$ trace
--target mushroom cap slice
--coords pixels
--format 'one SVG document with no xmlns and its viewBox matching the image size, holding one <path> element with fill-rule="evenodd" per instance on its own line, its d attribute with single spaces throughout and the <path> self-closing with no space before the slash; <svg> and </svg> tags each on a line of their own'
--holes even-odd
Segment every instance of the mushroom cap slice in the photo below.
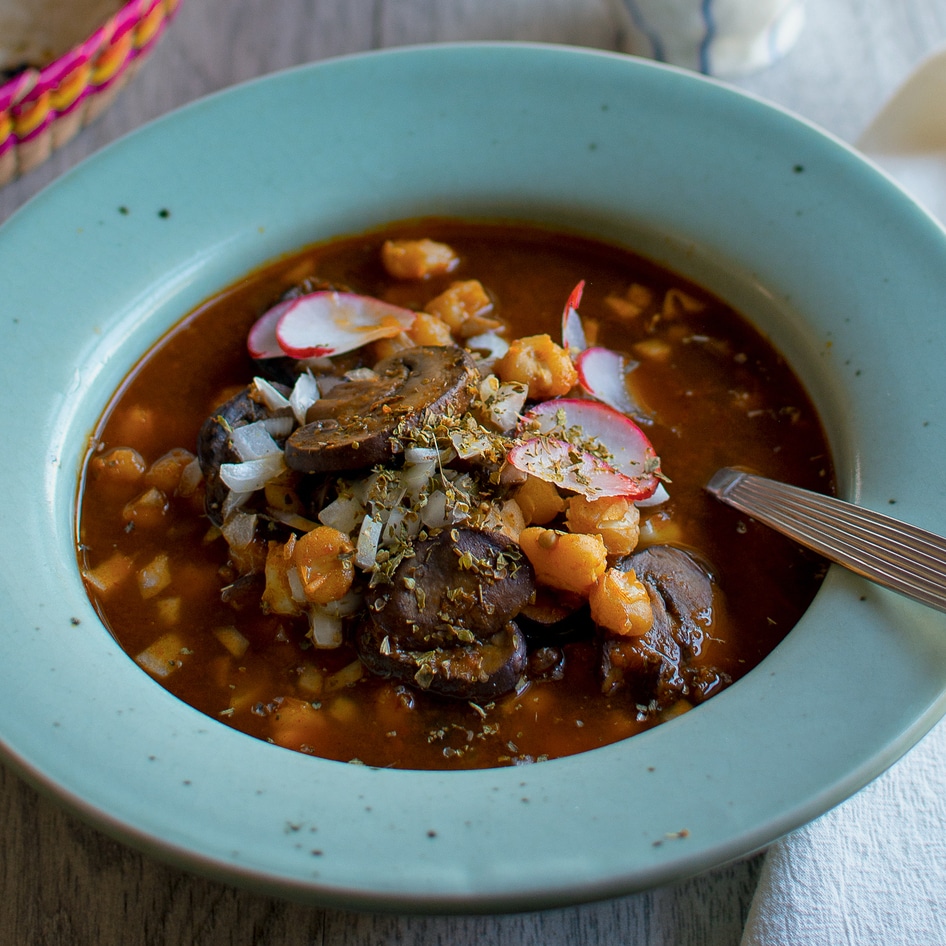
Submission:
<svg viewBox="0 0 946 946">
<path fill-rule="evenodd" d="M 409 429 L 419 426 L 427 414 L 463 413 L 473 401 L 478 374 L 471 356 L 458 346 L 420 346 L 404 350 L 379 362 L 374 368 L 375 378 L 343 381 L 309 409 L 305 425 L 293 432 L 285 445 L 285 459 L 288 467 L 303 473 L 334 472 L 362 469 L 390 460 L 398 449 L 394 436 L 399 427 Z"/>
<path fill-rule="evenodd" d="M 517 544 L 503 534 L 463 528 L 451 528 L 416 543 L 413 556 L 405 557 L 396 570 L 390 584 L 381 584 L 369 589 L 367 605 L 373 621 L 401 648 L 422 651 L 488 640 L 504 627 L 531 599 L 535 588 L 533 568 Z"/>
<path fill-rule="evenodd" d="M 356 633 L 356 645 L 362 661 L 371 672 L 444 697 L 486 702 L 514 689 L 527 665 L 528 659 L 525 639 L 518 627 L 512 621 L 487 640 L 470 645 L 422 651 L 414 651 L 400 648 L 371 619 L 364 620 Z"/>
</svg>

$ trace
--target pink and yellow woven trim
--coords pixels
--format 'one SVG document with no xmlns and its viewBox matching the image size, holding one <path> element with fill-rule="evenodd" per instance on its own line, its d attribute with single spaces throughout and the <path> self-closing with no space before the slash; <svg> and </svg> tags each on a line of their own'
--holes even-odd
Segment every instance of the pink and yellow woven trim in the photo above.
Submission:
<svg viewBox="0 0 946 946">
<path fill-rule="evenodd" d="M 120 89 L 134 73 L 177 11 L 180 0 L 129 0 L 115 15 L 83 42 L 43 69 L 28 69 L 0 87 L 0 186 L 41 164 L 49 155 L 105 110 Z"/>
</svg>

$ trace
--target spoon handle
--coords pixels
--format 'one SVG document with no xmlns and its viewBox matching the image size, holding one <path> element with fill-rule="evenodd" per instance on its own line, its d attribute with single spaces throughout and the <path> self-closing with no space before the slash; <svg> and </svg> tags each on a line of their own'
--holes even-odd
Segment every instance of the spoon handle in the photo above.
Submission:
<svg viewBox="0 0 946 946">
<path fill-rule="evenodd" d="M 875 582 L 940 611 L 946 611 L 946 539 L 883 514 L 828 496 L 730 468 L 723 468 L 716 473 L 705 487 L 715 497 L 854 572 Z"/>
</svg>

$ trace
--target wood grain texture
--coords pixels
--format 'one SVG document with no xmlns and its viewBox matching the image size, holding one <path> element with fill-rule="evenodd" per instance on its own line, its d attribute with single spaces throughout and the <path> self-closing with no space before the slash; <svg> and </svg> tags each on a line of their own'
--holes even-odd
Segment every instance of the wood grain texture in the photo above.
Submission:
<svg viewBox="0 0 946 946">
<path fill-rule="evenodd" d="M 761 864 L 759 856 L 669 887 L 602 903 L 532 914 L 451 918 L 356 914 L 316 909 L 249 893 L 169 867 L 109 839 L 41 795 L 6 768 L 0 771 L 0 945 L 89 946 L 172 944 L 287 946 L 330 943 L 342 946 L 367 944 L 532 946 L 638 944 L 653 946 L 736 946 Z M 150 60 L 109 111 L 32 174 L 0 190 L 0 222 L 59 175 L 112 140 L 179 105 L 232 84 L 300 63 L 383 47 L 420 43 L 496 39 L 555 42 L 626 51 L 626 23 L 619 0 L 210 0 L 183 0 L 179 16 Z M 940 0 L 835 0 L 830 4 L 812 1 L 803 38 L 788 57 L 765 72 L 737 82 L 740 87 L 788 107 L 849 141 L 854 139 L 896 86 L 926 53 L 946 41 L 946 5 Z"/>
</svg>

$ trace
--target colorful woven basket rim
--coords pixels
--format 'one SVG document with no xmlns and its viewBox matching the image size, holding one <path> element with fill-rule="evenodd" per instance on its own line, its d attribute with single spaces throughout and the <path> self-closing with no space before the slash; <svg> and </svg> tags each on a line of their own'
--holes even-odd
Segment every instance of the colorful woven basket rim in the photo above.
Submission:
<svg viewBox="0 0 946 946">
<path fill-rule="evenodd" d="M 177 11 L 181 0 L 127 0 L 116 13 L 86 39 L 43 68 L 27 68 L 0 86 L 0 159 L 7 151 L 41 135 L 56 120 L 74 111 L 89 97 L 97 95 L 118 81 L 134 62 L 151 49 Z"/>
</svg>

